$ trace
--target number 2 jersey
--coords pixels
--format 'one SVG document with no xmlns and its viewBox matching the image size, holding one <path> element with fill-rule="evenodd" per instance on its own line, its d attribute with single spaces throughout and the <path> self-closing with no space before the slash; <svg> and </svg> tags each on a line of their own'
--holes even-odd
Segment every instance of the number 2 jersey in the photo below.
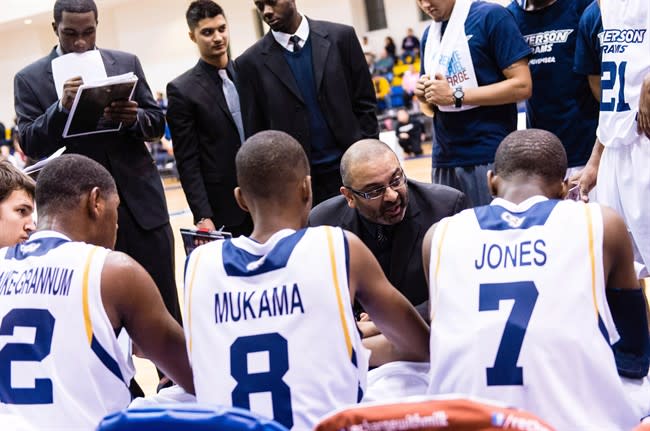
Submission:
<svg viewBox="0 0 650 431">
<path fill-rule="evenodd" d="M 637 123 L 636 119 L 643 80 L 650 71 L 650 7 L 647 0 L 607 0 L 600 3 L 603 28 L 603 32 L 598 35 L 601 47 L 602 59 L 601 79 L 602 97 L 597 135 L 603 145 L 615 147 L 631 144 L 641 139 L 646 145 L 650 145 L 650 140 L 642 134 L 637 134 Z"/>
<path fill-rule="evenodd" d="M 348 286 L 348 252 L 346 239 L 341 228 L 317 227 L 295 231 L 287 229 L 276 232 L 264 245 L 245 237 L 209 243 L 196 249 L 188 260 L 185 281 L 185 332 L 198 401 L 245 408 L 274 419 L 289 428 L 300 430 L 312 429 L 321 416 L 337 408 L 358 402 L 363 394 L 368 364 L 366 350 L 362 347 L 352 311 Z"/>
<path fill-rule="evenodd" d="M 599 205 L 549 199 L 536 195 L 518 205 L 497 198 L 490 205 L 467 210 L 439 222 L 431 246 L 430 277 L 431 312 L 431 370 L 428 392 L 434 394 L 456 393 L 496 400 L 534 413 L 558 429 L 631 429 L 638 421 L 624 393 L 610 345 L 619 338 L 606 301 L 603 274 L 603 222 Z"/>
<path fill-rule="evenodd" d="M 110 250 L 80 242 L 73 242 L 61 234 L 49 230 L 33 234 L 27 242 L 0 251 L 0 414 L 19 415 L 37 430 L 94 430 L 99 422 L 106 414 L 126 407 L 130 401 L 128 386 L 133 372 L 119 346 L 111 323 L 103 306 L 100 288 L 101 273 L 105 259 Z"/>
</svg>

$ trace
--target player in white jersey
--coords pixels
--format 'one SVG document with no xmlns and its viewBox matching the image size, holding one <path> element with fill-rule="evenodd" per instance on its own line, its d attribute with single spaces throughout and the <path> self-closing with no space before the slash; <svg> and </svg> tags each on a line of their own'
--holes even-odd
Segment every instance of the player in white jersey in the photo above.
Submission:
<svg viewBox="0 0 650 431">
<path fill-rule="evenodd" d="M 26 240 L 31 232 L 35 229 L 33 217 L 34 203 L 33 205 L 35 186 L 34 181 L 26 175 L 13 166 L 10 162 L 4 160 L 0 162 L 0 247 L 6 247 Z"/>
<path fill-rule="evenodd" d="M 144 354 L 189 391 L 193 390 L 191 373 L 184 347 L 185 342 L 181 326 L 168 314 L 152 279 L 141 266 L 125 254 L 111 251 L 116 238 L 118 197 L 113 179 L 101 165 L 81 155 L 64 155 L 48 164 L 39 175 L 35 197 L 39 208 L 39 229 L 27 242 L 0 250 L 0 415 L 16 415 L 38 430 L 94 430 L 104 415 L 127 406 L 130 400 L 128 385 L 133 372 L 124 359 L 115 335 L 124 326 Z"/>
<path fill-rule="evenodd" d="M 601 80 L 601 99 L 599 123 L 597 132 L 598 140 L 587 166 L 592 173 L 597 168 L 598 201 L 615 209 L 622 215 L 631 233 L 637 252 L 637 260 L 650 267 L 650 167 L 650 3 L 646 0 L 609 0 L 600 2 L 603 27 L 603 32 L 599 34 L 602 57 Z M 587 174 L 580 179 L 583 195 L 594 183 L 593 174 Z M 647 268 L 640 276 L 648 276 Z"/>
<path fill-rule="evenodd" d="M 426 234 L 423 250 L 425 261 L 430 263 L 428 272 L 431 302 L 431 368 L 429 393 L 459 393 L 502 401 L 537 414 L 558 429 L 630 429 L 643 417 L 627 397 L 618 374 L 641 379 L 648 374 L 649 345 L 645 301 L 634 272 L 632 250 L 623 220 L 612 209 L 595 204 L 561 200 L 568 190 L 563 178 L 567 162 L 560 140 L 549 132 L 532 129 L 511 133 L 497 149 L 494 172 L 489 173 L 491 192 L 496 198 L 491 205 L 468 210 L 440 222 Z"/>
<path fill-rule="evenodd" d="M 355 235 L 333 227 L 305 228 L 312 200 L 308 160 L 300 144 L 285 132 L 265 131 L 250 137 L 236 155 L 238 186 L 235 192 L 240 206 L 250 212 L 254 222 L 254 230 L 251 236 L 216 242 L 199 247 L 190 255 L 185 276 L 186 337 L 198 401 L 242 407 L 273 418 L 289 428 L 300 430 L 311 429 L 321 416 L 338 407 L 358 402 L 363 394 L 368 359 L 355 324 L 351 305 L 354 298 L 358 299 L 396 349 L 395 355 L 407 360 L 428 360 L 428 327 L 410 303 L 389 283 L 372 254 Z"/>
</svg>

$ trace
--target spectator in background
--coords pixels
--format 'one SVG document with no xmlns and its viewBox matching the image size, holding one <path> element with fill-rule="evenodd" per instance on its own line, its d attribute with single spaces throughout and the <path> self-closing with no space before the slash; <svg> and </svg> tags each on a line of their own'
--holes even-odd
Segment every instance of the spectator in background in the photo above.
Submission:
<svg viewBox="0 0 650 431">
<path fill-rule="evenodd" d="M 435 21 L 425 31 L 421 40 L 422 48 L 421 79 L 416 89 L 422 111 L 431 116 L 436 112 L 433 121 L 432 182 L 451 186 L 463 191 L 473 206 L 488 204 L 492 200 L 487 185 L 487 172 L 491 167 L 496 149 L 502 139 L 517 127 L 517 103 L 530 97 L 532 88 L 528 57 L 531 51 L 522 36 L 512 15 L 503 7 L 491 2 L 463 0 L 418 0 L 418 6 Z M 441 53 L 441 46 L 447 48 Z"/>
<path fill-rule="evenodd" d="M 408 109 L 412 109 L 414 100 L 415 92 L 420 76 L 414 65 L 409 65 L 407 70 L 403 73 L 401 85 L 403 90 L 403 98 L 404 106 Z"/>
<path fill-rule="evenodd" d="M 377 100 L 377 105 L 378 113 L 382 111 L 392 109 L 391 91 L 391 87 L 388 79 L 384 76 L 375 71 L 372 80 L 375 90 L 375 96 Z"/>
<path fill-rule="evenodd" d="M 377 137 L 379 132 L 376 114 L 376 99 L 369 69 L 353 27 L 336 23 L 308 19 L 298 11 L 294 0 L 256 0 L 254 3 L 263 20 L 272 28 L 266 35 L 235 60 L 240 78 L 240 94 L 245 113 L 244 122 L 248 137 L 262 130 L 279 130 L 288 133 L 301 143 L 310 160 L 314 205 L 339 193 L 340 183 L 339 163 L 343 152 L 358 139 Z"/>
<path fill-rule="evenodd" d="M 374 73 L 386 76 L 391 80 L 393 73 L 393 68 L 395 64 L 394 58 L 390 55 L 386 49 L 383 49 L 380 57 L 375 60 L 374 65 Z"/>
<path fill-rule="evenodd" d="M 573 72 L 579 20 L 591 0 L 576 0 L 568 2 L 560 0 L 527 0 L 524 7 L 513 1 L 508 7 L 532 51 L 532 55 L 529 63 L 532 79 L 532 95 L 526 102 L 527 127 L 546 130 L 555 134 L 565 147 L 568 160 L 567 176 L 584 167 L 591 153 L 595 141 L 598 116 L 598 104 L 593 98 L 587 81 L 584 76 Z"/>
<path fill-rule="evenodd" d="M 362 40 L 361 47 L 364 54 L 373 56 L 373 60 L 377 55 L 377 51 L 373 44 L 370 41 L 368 35 L 363 35 Z"/>
<path fill-rule="evenodd" d="M 394 63 L 397 62 L 397 48 L 392 37 L 388 36 L 385 39 L 384 48 L 389 56 L 392 58 Z"/>
<path fill-rule="evenodd" d="M 402 49 L 402 59 L 404 63 L 414 63 L 419 55 L 420 41 L 414 34 L 413 28 L 407 28 L 407 35 L 403 38 L 401 47 Z"/>
<path fill-rule="evenodd" d="M 11 246 L 17 243 L 27 240 L 29 236 L 36 228 L 33 218 L 34 206 L 35 183 L 32 179 L 17 169 L 8 161 L 4 160 L 0 160 L 0 248 Z"/>
<path fill-rule="evenodd" d="M 235 156 L 243 140 L 243 123 L 238 93 L 233 81 L 237 83 L 237 75 L 233 64 L 228 55 L 229 35 L 229 26 L 222 8 L 211 0 L 199 0 L 191 3 L 185 13 L 190 38 L 197 46 L 200 58 L 195 66 L 170 82 L 166 88 L 169 99 L 167 118 L 171 132 L 175 155 L 181 183 L 198 229 L 216 230 L 222 227 L 235 236 L 250 234 L 252 227 L 251 217 L 236 204 L 233 191 L 236 186 Z"/>
<path fill-rule="evenodd" d="M 423 139 L 423 126 L 419 119 L 412 118 L 409 114 L 407 110 L 402 108 L 397 111 L 395 131 L 399 144 L 407 155 L 412 155 L 417 156 L 422 155 L 421 143 Z"/>
</svg>

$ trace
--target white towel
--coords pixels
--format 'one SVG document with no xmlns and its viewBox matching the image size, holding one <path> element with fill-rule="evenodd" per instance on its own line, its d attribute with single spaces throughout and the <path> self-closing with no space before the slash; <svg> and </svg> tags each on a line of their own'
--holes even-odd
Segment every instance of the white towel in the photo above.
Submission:
<svg viewBox="0 0 650 431">
<path fill-rule="evenodd" d="M 424 55 L 425 69 L 432 79 L 439 72 L 448 80 L 450 87 L 455 88 L 460 86 L 464 89 L 478 87 L 475 71 L 472 61 L 464 25 L 473 0 L 456 0 L 454 7 L 445 32 L 441 39 L 442 22 L 433 22 L 429 29 Z M 453 106 L 439 106 L 440 111 L 455 112 L 471 109 L 477 107 L 463 104 L 460 109 Z"/>
</svg>

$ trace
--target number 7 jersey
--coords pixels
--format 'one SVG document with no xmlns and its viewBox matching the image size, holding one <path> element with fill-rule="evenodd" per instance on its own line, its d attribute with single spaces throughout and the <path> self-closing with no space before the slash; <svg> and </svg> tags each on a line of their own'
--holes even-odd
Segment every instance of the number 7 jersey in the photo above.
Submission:
<svg viewBox="0 0 650 431">
<path fill-rule="evenodd" d="M 274 419 L 288 428 L 310 430 L 323 415 L 336 408 L 358 402 L 363 394 L 368 364 L 352 312 L 347 275 L 348 255 L 347 244 L 342 229 L 329 227 L 317 227 L 297 231 L 283 230 L 276 233 L 263 245 L 245 237 L 209 243 L 196 249 L 189 257 L 185 279 L 185 332 L 198 401 L 245 408 Z"/>
<path fill-rule="evenodd" d="M 619 338 L 606 301 L 602 259 L 603 228 L 600 207 L 594 204 L 553 200 L 535 196 L 518 205 L 496 198 L 491 205 L 467 210 L 439 222 L 431 246 L 430 277 L 431 313 L 431 371 L 428 392 L 434 394 L 456 393 L 496 400 L 534 413 L 558 429 L 631 429 L 638 420 L 626 399 L 610 345 Z"/>
</svg>

